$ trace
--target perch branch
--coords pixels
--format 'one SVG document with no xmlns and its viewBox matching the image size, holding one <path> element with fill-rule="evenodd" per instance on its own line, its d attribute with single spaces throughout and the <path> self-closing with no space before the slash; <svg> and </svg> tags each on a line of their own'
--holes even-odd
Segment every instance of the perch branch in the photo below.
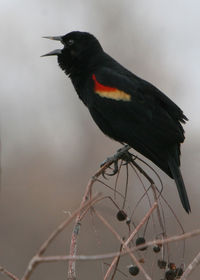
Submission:
<svg viewBox="0 0 200 280">
<path fill-rule="evenodd" d="M 115 158 L 113 157 L 114 158 L 106 162 L 105 163 L 90 179 L 87 186 L 81 202 L 80 207 L 87 201 L 89 194 L 91 197 L 91 192 L 93 184 L 95 183 L 100 175 L 103 175 L 105 170 L 113 163 Z M 71 238 L 70 251 L 70 256 L 76 256 L 77 250 L 77 245 L 78 237 L 80 230 L 81 223 L 80 225 L 81 218 L 82 212 L 80 210 L 76 217 L 75 223 Z M 76 259 L 73 259 L 69 261 L 68 266 L 68 280 L 75 280 L 76 278 Z M 127 147 L 124 147 L 120 151 L 120 153 L 124 152 L 124 149 L 126 148 L 127 151 Z M 119 153 L 118 151 L 117 155 Z"/>
<path fill-rule="evenodd" d="M 132 254 L 131 250 L 128 246 L 129 242 L 132 240 L 135 235 L 144 224 L 154 210 L 157 206 L 157 203 L 154 203 L 154 204 L 139 224 L 126 241 L 125 243 L 118 234 L 104 218 L 96 211 L 95 212 L 97 216 L 109 229 L 121 243 L 123 246 L 122 251 L 124 251 L 124 250 L 128 252 L 133 261 L 143 273 L 146 279 L 149 280 L 151 279 L 149 275 L 146 272 L 143 267 L 138 261 L 136 257 Z M 114 266 L 115 266 L 118 259 L 118 255 L 117 257 L 116 255 L 112 263 L 107 271 L 106 276 L 105 274 L 104 280 L 107 280 Z M 144 245 L 143 246 L 144 248 Z"/>
</svg>

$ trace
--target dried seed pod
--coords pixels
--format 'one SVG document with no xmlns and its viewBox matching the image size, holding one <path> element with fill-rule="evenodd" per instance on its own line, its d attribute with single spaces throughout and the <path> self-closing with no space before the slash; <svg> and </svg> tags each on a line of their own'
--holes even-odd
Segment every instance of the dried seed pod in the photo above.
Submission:
<svg viewBox="0 0 200 280">
<path fill-rule="evenodd" d="M 144 237 L 138 237 L 136 240 L 136 246 L 140 245 L 145 243 L 146 241 Z M 139 250 L 143 251 L 147 249 L 147 247 L 143 247 L 139 249 Z"/>
<path fill-rule="evenodd" d="M 165 276 L 166 280 L 175 280 L 176 278 L 176 272 L 174 270 L 170 269 L 171 270 L 166 271 Z"/>
<path fill-rule="evenodd" d="M 127 215 L 124 211 L 125 210 L 119 210 L 116 216 L 119 221 L 124 221 L 125 219 L 126 221 Z"/>
<path fill-rule="evenodd" d="M 165 269 L 167 265 L 167 262 L 163 260 L 158 260 L 158 262 L 157 263 L 159 268 L 161 269 Z"/>
<path fill-rule="evenodd" d="M 139 268 L 137 266 L 131 265 L 129 268 L 129 273 L 134 276 L 138 275 L 139 271 Z"/>
<path fill-rule="evenodd" d="M 159 246 L 155 246 L 154 245 L 153 250 L 155 253 L 159 253 L 161 249 L 160 248 Z"/>
</svg>

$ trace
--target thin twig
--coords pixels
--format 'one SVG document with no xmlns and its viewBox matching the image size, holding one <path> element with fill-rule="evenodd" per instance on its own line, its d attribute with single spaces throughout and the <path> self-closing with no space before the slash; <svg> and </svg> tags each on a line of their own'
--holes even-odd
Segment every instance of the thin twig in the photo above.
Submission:
<svg viewBox="0 0 200 280">
<path fill-rule="evenodd" d="M 133 159 L 131 162 L 139 171 L 150 183 L 151 185 L 155 183 L 154 182 L 150 176 L 137 164 Z"/>
<path fill-rule="evenodd" d="M 133 160 L 131 163 L 135 166 L 144 177 L 150 182 L 152 190 L 153 190 L 154 200 L 157 201 L 158 199 L 156 191 L 155 183 L 154 182 L 150 176 Z M 157 214 L 159 223 L 162 230 L 163 234 L 165 234 L 165 231 L 164 226 L 162 220 L 160 210 L 158 205 L 157 210 Z"/>
<path fill-rule="evenodd" d="M 161 190 L 158 190 L 159 194 L 161 194 L 163 190 L 163 183 L 161 179 L 161 178 L 156 170 L 150 165 L 145 161 L 139 157 L 129 152 L 134 158 L 135 159 L 139 160 L 141 162 L 146 165 L 149 169 L 153 171 L 153 172 L 157 177 L 159 181 L 161 186 Z"/>
<path fill-rule="evenodd" d="M 126 274 L 122 271 L 118 269 L 117 268 L 117 272 L 118 272 L 124 276 L 124 277 L 128 277 L 127 274 Z M 109 266 L 111 265 L 108 263 L 103 262 L 105 263 L 102 264 Z"/>
<path fill-rule="evenodd" d="M 111 161 L 106 162 L 95 174 L 89 181 L 87 185 L 86 189 L 81 202 L 80 207 L 83 205 L 88 198 L 89 194 L 91 197 L 91 190 L 94 183 L 100 175 L 102 175 L 107 168 L 112 164 L 114 160 L 109 160 Z M 77 245 L 78 237 L 80 230 L 80 223 L 81 219 L 82 211 L 79 211 L 76 218 L 74 227 L 71 238 L 70 251 L 70 256 L 76 256 L 77 250 Z M 76 260 L 74 259 L 75 260 L 70 260 L 68 264 L 68 280 L 75 280 L 76 278 Z"/>
<path fill-rule="evenodd" d="M 22 276 L 22 280 L 28 280 L 33 272 L 36 266 L 40 263 L 42 258 L 41 255 L 45 252 L 48 247 L 61 231 L 63 231 L 65 227 L 67 227 L 77 215 L 80 211 L 86 207 L 95 203 L 98 198 L 99 198 L 100 194 L 97 194 L 97 195 L 80 207 L 67 219 L 57 227 L 49 237 L 42 245 L 38 251 L 35 256 L 33 256 L 28 265 L 23 277 Z"/>
<path fill-rule="evenodd" d="M 131 251 L 131 250 L 128 246 L 129 243 L 138 231 L 144 224 L 153 211 L 157 206 L 157 203 L 154 203 L 153 207 L 150 210 L 145 216 L 140 223 L 125 242 L 123 241 L 119 235 L 113 228 L 106 220 L 103 216 L 101 216 L 96 210 L 95 212 L 97 216 L 109 229 L 121 243 L 123 246 L 123 250 L 127 251 L 133 261 L 138 267 L 144 275 L 147 280 L 149 280 L 151 279 L 149 275 L 146 272 L 143 267 L 138 261 Z M 107 280 L 110 274 L 118 259 L 117 255 L 112 262 L 112 263 L 107 271 L 106 276 L 105 274 L 104 280 Z M 136 230 L 137 228 L 137 232 Z"/>
<path fill-rule="evenodd" d="M 120 258 L 120 254 L 117 258 L 117 260 L 115 264 L 114 270 L 112 275 L 111 280 L 114 280 L 115 275 L 117 271 L 118 266 Z M 123 248 L 123 246 L 121 243 L 119 252 L 121 252 Z"/>
<path fill-rule="evenodd" d="M 127 197 L 128 185 L 129 180 L 127 179 L 129 179 L 129 175 L 128 164 L 126 164 L 126 176 L 125 191 L 125 196 L 124 194 L 125 198 L 123 202 L 122 209 L 124 209 Z"/>
<path fill-rule="evenodd" d="M 151 208 L 143 218 L 141 221 L 134 230 L 126 241 L 127 242 L 125 242 L 127 246 L 129 242 L 130 244 L 130 242 L 134 237 L 140 229 L 143 226 L 150 216 L 155 209 L 156 207 L 157 209 L 158 204 L 156 201 Z"/>
<path fill-rule="evenodd" d="M 98 182 L 102 184 L 106 187 L 113 191 L 114 193 L 114 197 L 116 200 L 116 194 L 117 194 L 124 199 L 125 198 L 123 194 L 115 189 L 115 186 L 114 188 L 110 186 L 103 181 L 97 178 L 96 177 L 96 182 Z M 118 172 L 117 175 L 119 174 Z"/>
<path fill-rule="evenodd" d="M 75 260 L 78 261 L 94 261 L 106 259 L 110 259 L 115 257 L 127 255 L 128 252 L 121 252 L 121 254 L 118 250 L 118 252 L 114 252 L 105 254 L 95 255 L 81 255 L 71 256 L 67 255 L 53 256 L 45 256 L 41 257 L 37 256 L 35 259 L 36 262 L 41 263 L 45 263 L 63 261 Z M 180 241 L 200 235 L 200 229 L 187 233 L 163 239 L 158 239 L 151 241 L 145 243 L 131 248 L 130 251 L 133 252 L 145 247 L 148 247 L 156 245 L 160 245 L 168 243 Z"/>
<path fill-rule="evenodd" d="M 0 267 L 0 272 L 4 275 L 8 277 L 13 280 L 19 280 L 19 278 L 12 273 L 8 271 L 8 270 L 1 266 Z"/>
<path fill-rule="evenodd" d="M 188 266 L 183 274 L 181 278 L 181 280 L 186 280 L 191 273 L 200 263 L 200 251 L 193 260 Z"/>
<path fill-rule="evenodd" d="M 162 231 L 164 235 L 165 236 L 166 236 L 165 231 L 165 230 L 162 220 L 159 205 L 157 208 L 157 212 L 158 220 L 160 224 Z M 155 201 L 156 201 L 158 200 L 158 196 L 157 195 L 155 183 L 153 183 L 152 185 L 151 183 L 151 188 L 152 188 Z"/>
<path fill-rule="evenodd" d="M 116 200 L 117 186 L 118 182 L 121 169 L 123 161 L 124 160 L 121 160 L 118 170 L 117 175 L 116 173 L 116 178 L 114 186 L 114 197 Z"/>
</svg>

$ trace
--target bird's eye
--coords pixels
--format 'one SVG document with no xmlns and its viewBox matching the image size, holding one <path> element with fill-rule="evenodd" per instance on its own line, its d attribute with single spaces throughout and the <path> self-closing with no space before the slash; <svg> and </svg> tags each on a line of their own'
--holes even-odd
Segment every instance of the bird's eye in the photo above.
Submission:
<svg viewBox="0 0 200 280">
<path fill-rule="evenodd" d="M 69 39 L 67 42 L 68 45 L 70 46 L 74 44 L 74 40 L 73 39 Z"/>
</svg>

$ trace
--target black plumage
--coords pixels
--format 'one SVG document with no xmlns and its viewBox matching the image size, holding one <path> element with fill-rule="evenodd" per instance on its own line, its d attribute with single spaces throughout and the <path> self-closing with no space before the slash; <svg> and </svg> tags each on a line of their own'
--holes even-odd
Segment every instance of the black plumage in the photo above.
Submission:
<svg viewBox="0 0 200 280">
<path fill-rule="evenodd" d="M 74 31 L 63 36 L 53 37 L 45 37 L 47 38 L 61 41 L 65 47 L 61 50 L 56 50 L 46 55 L 57 55 L 59 65 L 70 78 L 79 97 L 88 108 L 95 122 L 104 133 L 117 141 L 129 144 L 133 148 L 153 162 L 172 178 L 175 180 L 181 201 L 184 208 L 188 213 L 191 211 L 189 202 L 184 183 L 180 170 L 180 145 L 184 140 L 184 131 L 182 125 L 187 119 L 183 112 L 174 102 L 158 89 L 148 82 L 138 77 L 134 74 L 126 69 L 110 56 L 106 54 L 98 41 L 94 36 L 86 32 Z"/>
</svg>

